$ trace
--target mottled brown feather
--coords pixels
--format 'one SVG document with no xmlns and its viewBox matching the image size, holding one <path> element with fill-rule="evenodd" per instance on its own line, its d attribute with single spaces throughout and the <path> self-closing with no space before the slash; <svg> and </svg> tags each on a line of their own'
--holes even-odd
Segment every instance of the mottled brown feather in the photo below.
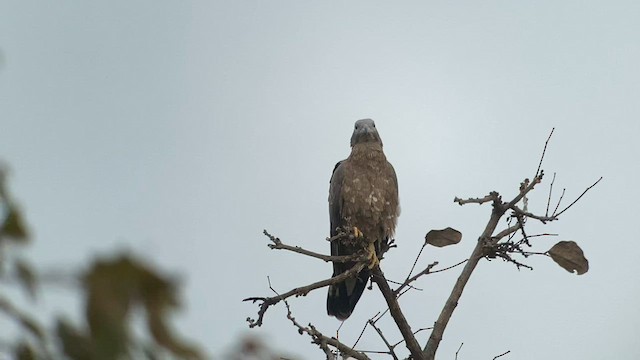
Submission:
<svg viewBox="0 0 640 360">
<path fill-rule="evenodd" d="M 382 142 L 371 119 L 363 125 L 372 124 L 372 132 L 356 137 L 360 120 L 356 125 L 352 139 L 352 150 L 350 156 L 336 165 L 330 182 L 329 203 L 332 236 L 336 235 L 339 227 L 356 227 L 365 235 L 360 239 L 364 243 L 351 245 L 333 241 L 331 248 L 331 255 L 348 255 L 360 250 L 368 243 L 374 243 L 379 252 L 381 243 L 389 240 L 394 234 L 398 217 L 400 213 L 397 178 L 393 166 L 387 161 L 382 148 Z M 350 316 L 366 285 L 370 274 L 369 270 L 365 268 L 355 279 L 350 279 L 330 287 L 327 302 L 328 314 L 343 320 Z M 355 263 L 352 262 L 333 264 L 334 276 L 350 269 Z"/>
</svg>

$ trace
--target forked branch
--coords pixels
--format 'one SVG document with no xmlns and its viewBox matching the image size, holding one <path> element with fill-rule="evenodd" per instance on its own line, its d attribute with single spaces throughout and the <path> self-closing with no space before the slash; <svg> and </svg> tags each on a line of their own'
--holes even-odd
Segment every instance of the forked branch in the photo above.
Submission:
<svg viewBox="0 0 640 360">
<path fill-rule="evenodd" d="M 271 297 L 250 297 L 242 300 L 245 301 L 260 302 L 259 310 L 257 319 L 247 318 L 250 328 L 262 326 L 264 315 L 269 307 L 278 303 L 283 300 L 293 296 L 306 296 L 310 291 L 338 283 L 355 276 L 366 266 L 366 262 L 360 262 L 350 269 L 334 277 L 313 283 L 309 285 L 295 288 L 283 294 Z"/>
</svg>

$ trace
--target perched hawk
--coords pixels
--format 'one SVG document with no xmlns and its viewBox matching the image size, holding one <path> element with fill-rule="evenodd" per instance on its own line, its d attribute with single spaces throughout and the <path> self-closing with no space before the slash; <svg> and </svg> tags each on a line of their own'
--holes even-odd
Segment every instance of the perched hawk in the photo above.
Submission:
<svg viewBox="0 0 640 360">
<path fill-rule="evenodd" d="M 331 255 L 349 255 L 368 247 L 372 254 L 373 260 L 377 261 L 381 246 L 393 236 L 400 211 L 399 204 L 397 178 L 393 167 L 387 160 L 383 152 L 383 145 L 373 120 L 369 119 L 357 120 L 351 140 L 351 154 L 347 159 L 336 164 L 330 182 L 329 196 L 330 228 L 331 236 L 335 236 L 342 227 L 353 228 L 357 238 L 353 245 L 337 241 L 331 242 Z M 365 267 L 356 277 L 348 279 L 340 283 L 330 286 L 327 299 L 327 313 L 343 321 L 350 316 L 363 292 L 370 276 L 370 267 Z M 355 262 L 338 263 L 333 262 L 333 276 L 337 276 L 354 266 Z"/>
</svg>

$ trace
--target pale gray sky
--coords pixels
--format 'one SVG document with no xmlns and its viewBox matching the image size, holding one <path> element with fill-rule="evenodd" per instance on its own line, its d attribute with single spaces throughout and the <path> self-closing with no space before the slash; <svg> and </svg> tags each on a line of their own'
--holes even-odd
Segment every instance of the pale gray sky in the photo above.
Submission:
<svg viewBox="0 0 640 360">
<path fill-rule="evenodd" d="M 578 240 L 590 262 L 590 272 L 580 277 L 567 273 L 546 258 L 532 258 L 533 271 L 520 270 L 500 261 L 482 262 L 467 288 L 442 342 L 439 358 L 451 359 L 462 341 L 461 359 L 489 359 L 509 349 L 508 359 L 640 359 L 636 330 L 640 327 L 638 237 L 630 227 L 637 219 L 640 136 L 640 3 L 633 1 L 364 2 L 138 1 L 81 2 L 65 1 L 0 1 L 0 157 L 12 167 L 11 185 L 36 236 L 28 253 L 43 269 L 64 265 L 81 268 L 97 255 L 125 248 L 184 278 L 184 311 L 175 319 L 179 329 L 218 355 L 245 334 L 260 335 L 275 347 L 311 360 L 324 356 L 286 321 L 284 307 L 270 308 L 262 329 L 248 331 L 244 318 L 257 315 L 255 305 L 240 302 L 243 297 L 269 294 L 266 277 L 281 291 L 330 276 L 332 265 L 268 249 L 261 232 L 264 227 L 287 242 L 318 251 L 328 251 L 327 189 L 334 162 L 347 157 L 353 121 L 368 116 L 375 120 L 399 179 L 402 211 L 397 232 L 398 248 L 389 253 L 382 265 L 389 279 L 403 279 L 428 229 L 452 226 L 464 232 L 463 242 L 455 248 L 429 249 L 420 263 L 450 265 L 467 257 L 489 216 L 489 206 L 454 206 L 453 196 L 482 196 L 494 189 L 512 197 L 520 181 L 534 174 L 544 141 L 552 127 L 557 127 L 543 168 L 550 175 L 557 171 L 556 189 L 567 188 L 566 200 L 572 200 L 601 175 L 605 180 L 556 223 L 543 228 L 532 223 L 531 231 L 559 232 L 559 238 L 536 241 L 535 249 L 545 251 L 557 240 Z M 405 295 L 401 302 L 415 329 L 432 325 L 458 274 L 458 270 L 426 277 L 417 284 L 425 290 Z M 297 319 L 332 334 L 340 323 L 325 314 L 325 289 L 290 302 Z M 339 336 L 347 344 L 355 339 L 368 318 L 385 307 L 378 291 L 367 291 Z M 45 299 L 47 311 L 74 313 L 76 303 L 61 291 Z M 548 181 L 530 200 L 531 210 L 544 211 Z M 360 344 L 365 348 L 385 348 L 370 330 Z M 387 322 L 389 338 L 400 339 Z"/>
</svg>

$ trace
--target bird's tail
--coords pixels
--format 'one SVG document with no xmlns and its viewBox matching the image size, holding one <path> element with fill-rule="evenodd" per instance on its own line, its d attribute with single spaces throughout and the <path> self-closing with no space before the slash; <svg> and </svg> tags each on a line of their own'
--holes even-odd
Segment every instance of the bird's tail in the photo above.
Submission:
<svg viewBox="0 0 640 360">
<path fill-rule="evenodd" d="M 367 267 L 358 273 L 357 277 L 348 279 L 342 282 L 330 286 L 329 289 L 327 299 L 327 311 L 328 315 L 333 316 L 342 321 L 347 319 L 351 315 L 366 286 L 370 276 L 370 270 Z M 334 272 L 334 276 L 340 275 Z"/>
</svg>

